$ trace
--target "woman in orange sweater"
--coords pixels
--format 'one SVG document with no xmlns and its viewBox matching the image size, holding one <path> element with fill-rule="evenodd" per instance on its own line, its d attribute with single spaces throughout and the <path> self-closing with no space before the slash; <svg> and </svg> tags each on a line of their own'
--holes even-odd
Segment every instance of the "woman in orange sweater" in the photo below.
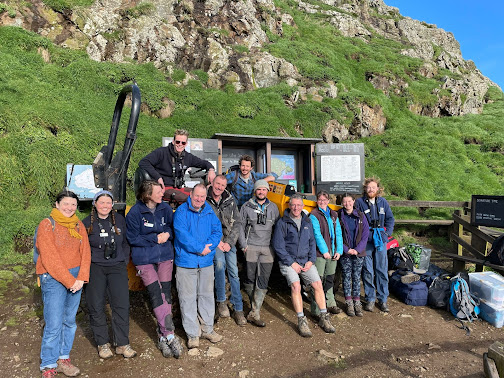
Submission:
<svg viewBox="0 0 504 378">
<path fill-rule="evenodd" d="M 72 191 L 64 191 L 56 197 L 55 208 L 51 211 L 50 218 L 45 219 L 39 224 L 36 241 L 39 257 L 36 264 L 36 272 L 39 276 L 41 285 L 45 326 L 43 333 L 41 348 L 41 362 L 40 369 L 43 377 L 53 377 L 60 371 L 67 376 L 77 376 L 81 371 L 71 363 L 69 355 L 72 347 L 77 326 L 75 319 L 77 310 L 79 306 L 83 284 L 88 281 L 91 257 L 89 243 L 86 229 L 75 214 L 78 200 L 77 196 Z"/>
</svg>

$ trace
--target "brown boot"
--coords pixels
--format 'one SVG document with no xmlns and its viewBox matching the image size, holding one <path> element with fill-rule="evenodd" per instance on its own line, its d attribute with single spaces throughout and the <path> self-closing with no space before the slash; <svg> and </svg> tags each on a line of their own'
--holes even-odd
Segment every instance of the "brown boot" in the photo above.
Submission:
<svg viewBox="0 0 504 378">
<path fill-rule="evenodd" d="M 346 307 L 347 305 L 346 313 L 349 317 L 353 317 L 357 314 L 355 314 L 354 304 L 352 300 L 350 299 L 345 301 Z"/>
<path fill-rule="evenodd" d="M 353 304 L 355 311 L 355 315 L 358 317 L 363 317 L 363 307 L 361 302 L 359 301 L 361 300 L 355 300 L 353 303 Z"/>
</svg>

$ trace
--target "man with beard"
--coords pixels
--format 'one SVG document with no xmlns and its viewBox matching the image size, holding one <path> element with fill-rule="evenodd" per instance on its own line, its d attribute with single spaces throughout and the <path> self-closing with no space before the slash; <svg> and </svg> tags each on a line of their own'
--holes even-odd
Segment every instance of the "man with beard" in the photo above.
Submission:
<svg viewBox="0 0 504 378">
<path fill-rule="evenodd" d="M 319 274 L 315 266 L 316 258 L 316 244 L 312 224 L 309 218 L 303 211 L 303 200 L 300 194 L 295 194 L 290 197 L 289 206 L 282 218 L 277 222 L 273 236 L 272 245 L 279 259 L 280 272 L 284 275 L 291 289 L 292 303 L 298 318 L 298 331 L 302 337 L 311 337 L 312 333 L 304 315 L 300 279 L 301 277 L 306 285 L 311 285 L 314 292 L 314 298 L 320 310 L 320 317 L 319 326 L 327 333 L 334 333 L 335 329 L 330 322 L 326 306 L 325 295 Z"/>
<path fill-rule="evenodd" d="M 184 187 L 184 176 L 186 171 L 189 167 L 193 167 L 205 169 L 208 173 L 207 178 L 208 182 L 212 182 L 215 177 L 215 170 L 213 166 L 210 162 L 201 159 L 190 153 L 185 151 L 186 146 L 188 142 L 188 131 L 180 129 L 175 130 L 173 141 L 168 146 L 158 148 L 143 158 L 139 163 L 139 167 L 146 171 L 154 181 L 158 181 L 162 186 L 165 191 L 164 199 L 176 201 L 180 203 L 186 200 L 191 190 Z"/>
<path fill-rule="evenodd" d="M 386 246 L 388 239 L 392 234 L 395 221 L 388 202 L 381 196 L 383 189 L 380 185 L 380 180 L 374 177 L 365 179 L 363 187 L 363 196 L 357 199 L 355 203 L 356 208 L 365 214 L 370 228 L 362 272 L 365 296 L 367 302 L 363 309 L 373 312 L 375 303 L 377 299 L 377 305 L 380 310 L 384 312 L 389 312 L 387 301 L 389 293 L 388 286 L 388 264 Z"/>
<path fill-rule="evenodd" d="M 274 261 L 274 253 L 270 245 L 273 227 L 279 217 L 279 212 L 278 207 L 267 199 L 267 194 L 269 190 L 269 185 L 267 181 L 263 180 L 257 180 L 254 185 L 254 196 L 243 205 L 240 211 L 243 226 L 241 230 L 239 242 L 245 254 L 247 273 L 244 283 L 244 287 L 246 292 L 249 297 L 251 305 L 251 310 L 247 317 L 247 321 L 258 327 L 265 327 L 265 322 L 260 319 L 260 311 L 267 291 L 268 283 Z"/>
<path fill-rule="evenodd" d="M 208 190 L 207 201 L 210 205 L 221 222 L 223 236 L 217 247 L 214 259 L 215 277 L 215 286 L 217 301 L 217 310 L 220 317 L 229 317 L 230 315 L 226 300 L 226 278 L 225 273 L 227 269 L 231 292 L 230 301 L 233 307 L 233 318 L 238 326 L 244 326 L 248 323 L 243 314 L 243 303 L 240 288 L 240 282 L 238 272 L 236 249 L 235 245 L 239 236 L 241 225 L 241 218 L 233 196 L 226 190 L 227 180 L 224 175 L 217 175 Z"/>
</svg>

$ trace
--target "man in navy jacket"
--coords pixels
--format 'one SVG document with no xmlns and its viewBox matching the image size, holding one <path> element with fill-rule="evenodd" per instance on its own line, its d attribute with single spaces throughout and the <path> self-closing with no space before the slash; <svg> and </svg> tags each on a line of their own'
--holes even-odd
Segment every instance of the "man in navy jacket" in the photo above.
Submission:
<svg viewBox="0 0 504 378">
<path fill-rule="evenodd" d="M 388 237 L 392 235 L 395 221 L 388 202 L 381 196 L 383 189 L 380 185 L 379 179 L 372 177 L 366 179 L 363 186 L 363 196 L 357 199 L 355 204 L 356 208 L 365 214 L 369 224 L 370 230 L 362 272 L 365 295 L 367 303 L 363 308 L 367 311 L 373 311 L 376 299 L 378 300 L 377 307 L 384 312 L 389 312 L 387 301 L 389 293 L 388 286 L 388 263 L 386 247 Z"/>
<path fill-rule="evenodd" d="M 187 336 L 189 349 L 199 347 L 199 337 L 205 338 L 214 344 L 222 340 L 222 336 L 217 334 L 213 329 L 215 309 L 214 290 L 214 270 L 213 263 L 215 250 L 218 246 L 222 236 L 222 228 L 221 223 L 208 203 L 206 203 L 207 191 L 203 184 L 198 184 L 193 189 L 188 201 L 179 206 L 174 216 L 175 244 L 175 264 L 177 268 L 176 276 L 179 302 L 182 316 L 182 323 Z"/>
<path fill-rule="evenodd" d="M 303 211 L 303 198 L 295 193 L 290 199 L 289 208 L 284 215 L 276 224 L 272 241 L 273 248 L 279 259 L 280 270 L 287 280 L 288 284 L 291 288 L 292 302 L 298 317 L 298 329 L 301 336 L 306 337 L 312 337 L 303 309 L 300 276 L 306 285 L 311 285 L 314 292 L 314 296 L 321 313 L 319 325 L 326 333 L 334 333 L 335 329 L 330 322 L 326 306 L 325 297 L 320 277 L 314 264 L 316 260 L 316 243 L 310 218 Z"/>
</svg>

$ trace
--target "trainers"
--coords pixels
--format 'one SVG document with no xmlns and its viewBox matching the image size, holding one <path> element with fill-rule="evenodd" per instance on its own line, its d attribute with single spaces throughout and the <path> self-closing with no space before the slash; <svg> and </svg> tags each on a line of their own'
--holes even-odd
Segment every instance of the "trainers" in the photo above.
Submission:
<svg viewBox="0 0 504 378">
<path fill-rule="evenodd" d="M 308 325 L 306 316 L 301 316 L 303 317 L 298 317 L 298 328 L 299 332 L 302 337 L 312 337 L 312 333 Z"/>
<path fill-rule="evenodd" d="M 210 332 L 212 333 L 204 333 L 203 331 L 201 337 L 208 340 L 212 343 L 217 343 L 221 341 L 223 337 L 215 332 L 215 331 Z"/>
<path fill-rule="evenodd" d="M 321 328 L 327 333 L 333 333 L 335 332 L 335 328 L 334 327 L 330 322 L 330 316 L 328 312 L 321 314 L 319 323 L 318 323 Z"/>
<path fill-rule="evenodd" d="M 365 311 L 372 312 L 374 311 L 375 303 L 374 301 L 369 301 L 365 304 L 364 309 Z"/>
<path fill-rule="evenodd" d="M 59 373 L 60 372 L 67 376 L 72 377 L 76 376 L 80 374 L 80 369 L 75 366 L 71 363 L 70 359 L 59 359 L 57 362 L 58 367 L 57 365 L 56 371 Z"/>
<path fill-rule="evenodd" d="M 168 358 L 173 356 L 172 350 L 171 349 L 168 344 L 167 339 L 164 337 L 160 337 L 159 341 L 158 342 L 158 348 L 162 353 L 163 357 Z"/>
<path fill-rule="evenodd" d="M 137 354 L 137 352 L 128 344 L 126 345 L 116 347 L 116 354 L 121 355 L 125 358 L 132 358 L 136 356 Z"/>
<path fill-rule="evenodd" d="M 46 368 L 42 370 L 42 377 L 45 378 L 51 378 L 56 376 L 57 374 L 57 372 L 55 368 Z"/>
<path fill-rule="evenodd" d="M 113 353 L 111 349 L 110 348 L 110 344 L 108 343 L 101 345 L 98 346 L 98 351 L 99 357 L 103 359 L 107 359 L 113 357 Z"/>
<path fill-rule="evenodd" d="M 334 306 L 328 307 L 327 310 L 329 313 L 334 314 L 338 314 L 342 312 L 342 310 L 336 305 Z"/>
<path fill-rule="evenodd" d="M 354 300 L 353 306 L 355 311 L 355 315 L 359 317 L 363 317 L 363 307 L 361 302 L 359 301 L 361 300 L 356 300 L 355 302 Z"/>
<path fill-rule="evenodd" d="M 188 349 L 198 348 L 199 346 L 199 337 L 188 337 L 187 345 Z"/>
<path fill-rule="evenodd" d="M 183 347 L 181 342 L 179 338 L 175 335 L 173 336 L 175 337 L 171 340 L 167 342 L 172 352 L 173 357 L 177 358 L 177 359 L 182 355 L 183 351 Z"/>
<path fill-rule="evenodd" d="M 247 324 L 247 320 L 244 315 L 243 311 L 234 311 L 233 316 L 233 318 L 238 326 L 244 326 Z"/>
<path fill-rule="evenodd" d="M 355 315 L 354 304 L 352 300 L 346 300 L 345 303 L 347 307 L 346 310 L 346 314 L 350 317 L 354 317 Z"/>
<path fill-rule="evenodd" d="M 380 311 L 388 313 L 389 311 L 390 313 L 390 310 L 386 302 L 378 302 L 378 307 Z"/>
<path fill-rule="evenodd" d="M 226 302 L 218 302 L 217 311 L 219 315 L 219 317 L 223 318 L 227 318 L 230 317 L 230 312 Z"/>
<path fill-rule="evenodd" d="M 407 284 L 418 281 L 420 280 L 420 276 L 417 274 L 413 273 L 409 273 L 401 277 L 401 281 L 403 284 Z"/>
</svg>

